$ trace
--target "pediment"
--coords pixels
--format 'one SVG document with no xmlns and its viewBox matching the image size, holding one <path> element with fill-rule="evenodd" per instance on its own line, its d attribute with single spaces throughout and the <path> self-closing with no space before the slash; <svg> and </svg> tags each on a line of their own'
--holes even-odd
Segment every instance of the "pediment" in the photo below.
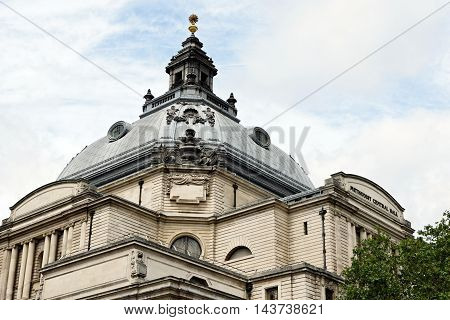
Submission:
<svg viewBox="0 0 450 320">
<path fill-rule="evenodd" d="M 340 172 L 332 175 L 333 183 L 348 192 L 352 195 L 366 203 L 374 206 L 385 212 L 387 214 L 398 218 L 402 218 L 404 209 L 386 190 L 374 182 L 366 178 L 356 175 Z"/>
</svg>

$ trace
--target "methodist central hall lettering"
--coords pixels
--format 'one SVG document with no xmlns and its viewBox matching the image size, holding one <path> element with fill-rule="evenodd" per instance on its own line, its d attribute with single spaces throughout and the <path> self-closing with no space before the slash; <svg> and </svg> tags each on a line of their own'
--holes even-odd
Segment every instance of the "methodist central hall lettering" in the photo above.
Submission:
<svg viewBox="0 0 450 320">
<path fill-rule="evenodd" d="M 350 186 L 350 190 L 358 195 L 363 198 L 370 202 L 371 202 L 375 205 L 396 216 L 398 216 L 398 215 L 397 211 L 393 210 L 383 203 L 375 199 L 374 199 L 370 196 L 356 188 L 352 186 Z"/>
</svg>

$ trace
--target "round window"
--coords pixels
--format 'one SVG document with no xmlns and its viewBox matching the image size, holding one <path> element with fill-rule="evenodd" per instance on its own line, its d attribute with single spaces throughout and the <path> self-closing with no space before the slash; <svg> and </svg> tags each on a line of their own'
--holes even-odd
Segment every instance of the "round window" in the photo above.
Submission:
<svg viewBox="0 0 450 320">
<path fill-rule="evenodd" d="M 181 253 L 186 254 L 192 257 L 199 258 L 201 254 L 201 247 L 198 241 L 191 237 L 187 236 L 183 236 L 179 238 L 178 238 L 172 243 L 171 248 L 171 249 Z"/>
<path fill-rule="evenodd" d="M 263 129 L 259 127 L 254 127 L 253 130 L 252 134 L 250 136 L 253 140 L 255 142 L 262 147 L 267 148 L 270 146 L 270 142 L 271 143 L 269 134 Z"/>
<path fill-rule="evenodd" d="M 108 137 L 110 142 L 116 141 L 117 140 L 121 138 L 128 132 L 128 128 L 129 126 L 126 122 L 122 121 L 119 121 L 112 125 L 108 131 Z"/>
</svg>

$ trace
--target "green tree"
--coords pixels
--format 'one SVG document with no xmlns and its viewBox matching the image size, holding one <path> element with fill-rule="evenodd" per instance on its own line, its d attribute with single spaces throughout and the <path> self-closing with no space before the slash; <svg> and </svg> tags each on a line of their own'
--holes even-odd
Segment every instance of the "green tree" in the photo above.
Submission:
<svg viewBox="0 0 450 320">
<path fill-rule="evenodd" d="M 343 272 L 345 282 L 341 289 L 341 298 L 348 299 L 450 299 L 450 211 L 445 211 L 442 219 L 433 226 L 429 225 L 422 230 L 418 232 L 419 237 L 405 239 L 396 244 L 392 242 L 386 235 L 380 234 L 364 242 L 354 250 L 354 256 L 352 260 L 352 265 Z"/>
</svg>

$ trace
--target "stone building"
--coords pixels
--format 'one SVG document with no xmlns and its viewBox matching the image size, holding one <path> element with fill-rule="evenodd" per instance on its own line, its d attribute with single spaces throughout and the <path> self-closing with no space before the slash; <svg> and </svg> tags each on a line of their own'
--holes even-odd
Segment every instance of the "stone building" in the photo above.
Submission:
<svg viewBox="0 0 450 320">
<path fill-rule="evenodd" d="M 195 15 L 189 28 L 192 33 L 182 44 L 181 50 L 171 59 L 165 71 L 169 74 L 169 91 L 156 98 L 148 90 L 139 120 L 131 124 L 121 121 L 113 124 L 105 136 L 88 146 L 72 159 L 56 181 L 32 191 L 11 207 L 10 217 L 4 220 L 0 228 L 0 299 L 332 299 L 337 295 L 342 270 L 350 264 L 353 247 L 380 230 L 396 241 L 411 235 L 413 231 L 409 222 L 403 218 L 404 209 L 390 194 L 377 184 L 362 177 L 341 172 L 334 174 L 320 187 L 314 187 L 302 168 L 295 160 L 272 144 L 266 131 L 258 127 L 248 128 L 241 125 L 237 115 L 236 99 L 232 95 L 225 101 L 214 94 L 213 83 L 217 71 L 212 59 L 202 50 L 203 45 L 194 34 L 197 29 Z"/>
</svg>

